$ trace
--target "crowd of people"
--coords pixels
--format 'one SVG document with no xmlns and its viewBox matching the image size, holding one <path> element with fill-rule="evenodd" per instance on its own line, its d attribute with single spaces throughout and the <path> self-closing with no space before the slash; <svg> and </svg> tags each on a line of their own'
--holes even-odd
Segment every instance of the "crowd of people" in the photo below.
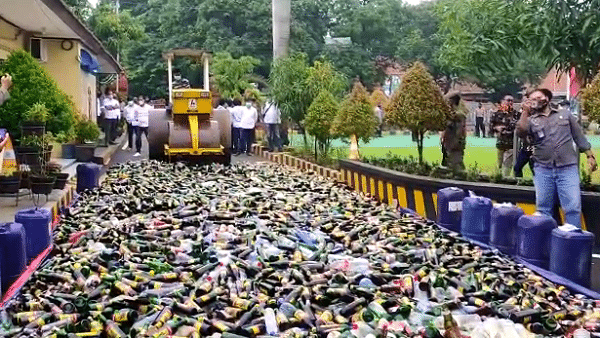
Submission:
<svg viewBox="0 0 600 338">
<path fill-rule="evenodd" d="M 251 99 L 245 100 L 244 105 L 239 99 L 229 100 L 221 99 L 217 109 L 227 109 L 231 117 L 232 139 L 232 155 L 237 156 L 244 154 L 252 157 L 251 146 L 254 141 L 256 132 L 256 127 L 260 117 L 265 126 L 268 142 L 268 147 L 270 151 L 281 151 L 283 146 L 280 130 L 281 126 L 281 112 L 275 103 L 268 101 L 262 108 L 262 114 L 259 114 L 256 103 Z"/>
<path fill-rule="evenodd" d="M 148 137 L 148 129 L 149 125 L 150 111 L 153 107 L 148 103 L 149 99 L 142 96 L 136 97 L 132 97 L 126 104 L 118 99 L 117 95 L 109 89 L 107 89 L 104 97 L 98 95 L 98 123 L 105 133 L 105 143 L 114 145 L 118 135 L 118 129 L 119 123 L 123 117 L 126 122 L 126 130 L 128 138 L 128 142 L 123 146 L 123 150 L 135 150 L 135 157 L 141 156 L 142 140 L 142 136 Z"/>
</svg>

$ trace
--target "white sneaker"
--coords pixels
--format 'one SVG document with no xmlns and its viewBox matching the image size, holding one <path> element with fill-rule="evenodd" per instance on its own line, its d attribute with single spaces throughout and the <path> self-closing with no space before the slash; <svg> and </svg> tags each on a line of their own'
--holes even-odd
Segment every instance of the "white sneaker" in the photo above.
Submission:
<svg viewBox="0 0 600 338">
<path fill-rule="evenodd" d="M 127 143 L 125 143 L 122 148 L 122 149 L 124 152 L 127 148 Z"/>
<path fill-rule="evenodd" d="M 134 157 L 138 157 L 142 155 L 138 152 L 137 151 L 134 155 Z"/>
</svg>

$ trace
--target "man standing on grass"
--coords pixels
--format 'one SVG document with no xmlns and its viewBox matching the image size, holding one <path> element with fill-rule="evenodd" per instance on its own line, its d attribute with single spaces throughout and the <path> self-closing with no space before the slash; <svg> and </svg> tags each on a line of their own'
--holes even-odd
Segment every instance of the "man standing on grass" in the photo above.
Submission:
<svg viewBox="0 0 600 338">
<path fill-rule="evenodd" d="M 581 228 L 581 194 L 578 162 L 580 151 L 587 155 L 588 169 L 592 172 L 597 169 L 597 164 L 589 143 L 575 117 L 569 112 L 559 112 L 550 108 L 549 104 L 552 98 L 552 92 L 547 89 L 537 89 L 530 93 L 523 105 L 523 112 L 516 126 L 518 135 L 522 137 L 530 137 L 532 141 L 535 171 L 534 182 L 536 193 L 536 207 L 539 212 L 551 216 L 555 202 L 555 194 L 559 197 L 560 204 L 565 213 L 566 222 L 575 226 Z"/>
<path fill-rule="evenodd" d="M 484 123 L 485 115 L 486 110 L 483 107 L 482 102 L 478 103 L 478 107 L 475 112 L 476 121 L 475 128 L 475 133 L 476 137 L 481 137 L 485 138 L 485 127 Z"/>
<path fill-rule="evenodd" d="M 441 139 L 442 147 L 442 151 L 445 152 L 445 160 L 443 164 L 448 167 L 454 172 L 462 171 L 465 169 L 464 162 L 464 152 L 466 144 L 466 115 L 460 108 L 461 95 L 457 92 L 452 92 L 445 95 L 452 109 L 451 118 L 447 123 L 446 129 L 443 131 Z"/>
<path fill-rule="evenodd" d="M 498 167 L 502 172 L 504 176 L 509 176 L 513 167 L 514 156 L 513 152 L 514 134 L 516 123 L 519 118 L 518 112 L 513 108 L 514 98 L 510 95 L 506 95 L 503 100 L 498 111 L 492 116 L 491 122 L 492 128 L 497 132 L 497 141 L 496 146 L 498 151 L 497 153 Z"/>
<path fill-rule="evenodd" d="M 281 151 L 282 149 L 280 138 L 279 131 L 281 120 L 280 115 L 281 117 L 280 111 L 276 104 L 271 101 L 266 103 L 265 107 L 264 122 L 267 127 L 269 151 Z"/>
</svg>

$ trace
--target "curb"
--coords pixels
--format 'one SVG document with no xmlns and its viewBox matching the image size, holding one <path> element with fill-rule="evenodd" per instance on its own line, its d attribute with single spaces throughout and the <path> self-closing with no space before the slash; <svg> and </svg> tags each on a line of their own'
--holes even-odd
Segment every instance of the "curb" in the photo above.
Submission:
<svg viewBox="0 0 600 338">
<path fill-rule="evenodd" d="M 281 152 L 272 153 L 268 151 L 266 147 L 261 146 L 253 143 L 252 148 L 253 153 L 258 156 L 266 159 L 272 162 L 285 166 L 294 168 L 299 170 L 311 172 L 323 177 L 334 180 L 338 182 L 343 182 L 342 176 L 340 171 L 318 165 L 309 161 L 293 156 L 285 152 Z"/>
</svg>

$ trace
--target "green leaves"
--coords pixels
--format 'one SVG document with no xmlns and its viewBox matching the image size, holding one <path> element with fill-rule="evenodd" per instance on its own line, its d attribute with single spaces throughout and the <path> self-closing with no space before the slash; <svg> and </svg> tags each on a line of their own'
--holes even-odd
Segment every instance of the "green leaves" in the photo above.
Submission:
<svg viewBox="0 0 600 338">
<path fill-rule="evenodd" d="M 42 66 L 29 53 L 22 50 L 18 50 L 11 53 L 0 67 L 0 74 L 10 73 L 13 78 L 13 86 L 11 90 L 11 98 L 0 106 L 0 126 L 7 129 L 14 136 L 20 136 L 20 124 L 25 118 L 25 113 L 37 104 L 43 105 L 50 115 L 41 119 L 46 123 L 46 130 L 54 134 L 70 131 L 74 124 L 74 114 L 73 110 L 74 104 L 70 97 L 60 90 L 57 84 Z M 38 113 L 40 113 L 41 106 L 37 106 Z"/>
<path fill-rule="evenodd" d="M 326 150 L 329 144 L 332 134 L 331 132 L 333 121 L 337 115 L 339 110 L 339 106 L 334 96 L 327 90 L 322 90 L 310 106 L 303 122 L 303 126 L 308 133 L 312 135 L 322 144 L 322 148 Z"/>
<path fill-rule="evenodd" d="M 446 122 L 450 113 L 450 108 L 446 101 L 443 97 L 439 88 L 423 64 L 417 61 L 405 74 L 402 82 L 400 86 L 391 97 L 390 102 L 386 108 L 386 121 L 392 125 L 401 128 L 422 132 L 430 130 L 442 130 L 446 127 Z"/>
<path fill-rule="evenodd" d="M 215 54 L 212 64 L 212 71 L 214 75 L 214 81 L 221 94 L 221 97 L 229 99 L 237 98 L 241 98 L 244 93 L 253 87 L 250 81 L 251 77 L 255 68 L 261 61 L 251 56 L 243 56 L 237 59 L 233 58 L 230 53 L 224 52 Z"/>
<path fill-rule="evenodd" d="M 345 98 L 335 119 L 332 128 L 333 132 L 336 136 L 349 137 L 354 135 L 366 143 L 374 135 L 379 122 L 374 113 L 374 107 L 368 96 L 367 92 L 363 85 L 359 82 L 355 82 L 351 93 Z"/>
<path fill-rule="evenodd" d="M 583 109 L 590 119 L 597 122 L 600 122 L 600 75 L 596 75 L 596 76 L 590 84 L 582 90 L 581 94 L 582 104 Z"/>
</svg>

